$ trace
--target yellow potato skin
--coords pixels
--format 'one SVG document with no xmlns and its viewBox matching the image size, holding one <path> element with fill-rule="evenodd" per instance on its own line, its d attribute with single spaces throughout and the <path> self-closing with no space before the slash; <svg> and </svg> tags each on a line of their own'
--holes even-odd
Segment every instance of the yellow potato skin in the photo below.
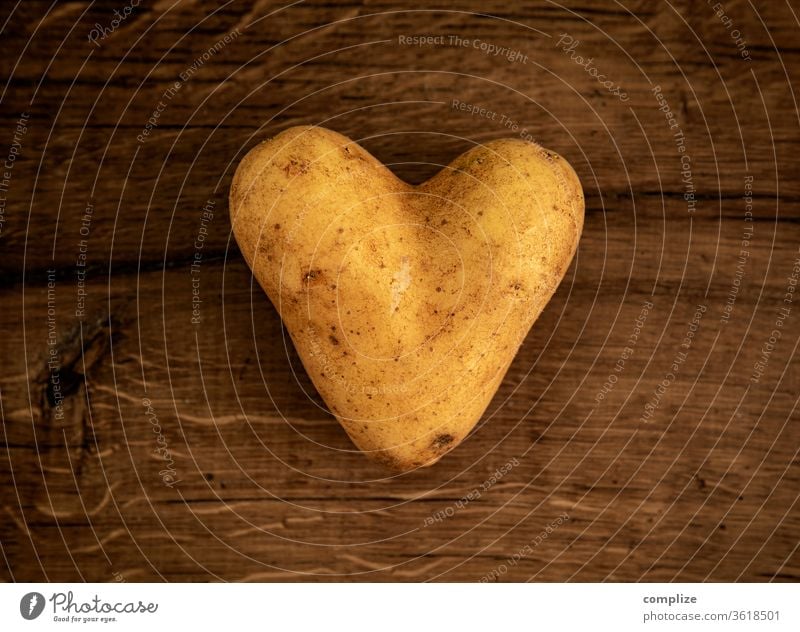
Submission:
<svg viewBox="0 0 800 632">
<path fill-rule="evenodd" d="M 406 185 L 365 150 L 342 135 L 320 127 L 293 127 L 252 149 L 237 168 L 229 195 L 234 236 L 250 268 L 282 317 L 309 376 L 334 415 L 360 450 L 395 470 L 404 471 L 431 464 L 462 441 L 482 416 L 525 336 L 557 288 L 576 250 L 583 224 L 584 200 L 579 179 L 564 158 L 518 138 L 493 141 L 467 151 L 425 184 Z"/>
</svg>

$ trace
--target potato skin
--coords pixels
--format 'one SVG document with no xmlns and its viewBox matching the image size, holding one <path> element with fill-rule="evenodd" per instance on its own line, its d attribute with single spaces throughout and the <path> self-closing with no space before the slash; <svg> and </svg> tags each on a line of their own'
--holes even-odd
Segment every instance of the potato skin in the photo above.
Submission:
<svg viewBox="0 0 800 632">
<path fill-rule="evenodd" d="M 338 133 L 318 127 L 293 127 L 252 149 L 237 168 L 229 195 L 234 235 L 249 266 L 282 317 L 309 376 L 334 415 L 360 449 L 397 472 L 432 464 L 462 441 L 482 416 L 525 336 L 557 288 L 576 250 L 583 224 L 584 200 L 580 182 L 569 164 L 557 154 L 517 138 L 493 141 L 467 151 L 433 178 L 417 187 L 402 182 L 365 150 Z"/>
</svg>

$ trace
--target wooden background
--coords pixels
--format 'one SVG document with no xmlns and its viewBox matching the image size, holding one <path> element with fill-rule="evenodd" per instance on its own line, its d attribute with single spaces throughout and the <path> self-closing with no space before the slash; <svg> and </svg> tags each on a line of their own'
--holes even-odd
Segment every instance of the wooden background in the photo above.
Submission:
<svg viewBox="0 0 800 632">
<path fill-rule="evenodd" d="M 390 580 L 394 581 L 797 580 L 800 576 L 798 361 L 800 302 L 783 302 L 800 257 L 800 151 L 798 9 L 785 2 L 724 2 L 724 19 L 707 2 L 515 2 L 489 0 L 450 3 L 342 2 L 143 2 L 126 14 L 124 2 L 53 2 L 3 6 L 0 158 L 17 149 L 5 192 L 0 240 L 1 449 L 0 460 L 0 578 L 22 581 Z M 268 299 L 256 288 L 231 238 L 226 196 L 235 165 L 252 145 L 294 124 L 324 124 L 356 139 L 406 180 L 419 183 L 474 143 L 521 133 L 503 126 L 501 114 L 568 159 L 582 178 L 587 202 L 585 229 L 577 257 L 552 302 L 531 332 L 481 423 L 465 443 L 432 468 L 393 478 L 356 453 L 309 383 Z M 398 36 L 454 35 L 520 51 L 528 60 L 514 61 L 473 47 L 401 45 Z M 684 134 L 698 205 L 689 213 L 677 144 L 652 89 L 659 85 Z M 698 304 L 706 308 L 684 361 L 648 423 L 640 418 L 678 354 Z M 192 324 L 192 264 L 204 205 L 215 213 L 200 255 L 201 325 Z M 576 50 L 630 96 L 622 103 L 556 44 L 563 33 L 580 42 Z M 646 301 L 654 303 L 630 357 L 614 371 Z M 758 384 L 750 379 L 783 309 L 788 308 Z M 453 110 L 453 99 L 498 111 L 494 121 Z M 86 313 L 79 319 L 79 256 L 86 255 Z M 114 31 L 92 43 L 92 29 L 110 28 L 116 9 L 123 18 Z M 752 176 L 752 222 L 746 222 L 745 180 Z M 596 397 L 612 373 L 618 380 L 602 402 Z M 57 372 L 64 399 L 60 416 L 53 379 Z M 743 59 L 732 32 L 738 31 L 752 60 Z M 29 122 L 15 144 L 16 121 L 25 113 Z M 157 452 L 160 440 L 172 459 L 172 473 Z M 138 140 L 161 101 L 157 125 Z M 738 291 L 728 321 L 723 316 L 732 288 Z M 57 370 L 47 368 L 50 351 L 58 355 Z M 498 481 L 491 473 L 517 461 Z M 475 489 L 481 497 L 458 506 Z"/>
</svg>

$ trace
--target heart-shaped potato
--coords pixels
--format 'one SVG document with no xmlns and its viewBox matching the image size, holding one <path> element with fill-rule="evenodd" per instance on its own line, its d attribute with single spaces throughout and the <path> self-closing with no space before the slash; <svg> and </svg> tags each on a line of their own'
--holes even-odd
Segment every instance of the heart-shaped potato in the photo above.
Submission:
<svg viewBox="0 0 800 632">
<path fill-rule="evenodd" d="M 584 201 L 579 179 L 564 158 L 518 138 L 493 141 L 470 150 L 419 187 L 406 184 L 360 146 L 344 136 L 317 126 L 293 127 L 250 150 L 237 169 L 229 194 L 233 233 L 249 266 L 280 314 L 309 376 L 332 412 L 360 450 L 400 472 L 433 463 L 463 440 L 483 414 L 529 329 L 554 293 L 574 254 L 583 225 Z"/>
</svg>

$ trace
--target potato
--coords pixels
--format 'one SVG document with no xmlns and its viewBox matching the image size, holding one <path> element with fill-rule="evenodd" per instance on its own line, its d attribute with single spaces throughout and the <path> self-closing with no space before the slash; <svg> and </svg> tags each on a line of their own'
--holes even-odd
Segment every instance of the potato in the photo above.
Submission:
<svg viewBox="0 0 800 632">
<path fill-rule="evenodd" d="M 358 448 L 394 470 L 404 471 L 432 464 L 463 440 L 482 416 L 523 340 L 559 284 L 575 251 L 583 225 L 584 201 L 579 179 L 564 158 L 520 139 L 497 140 L 472 148 L 427 182 L 415 187 L 403 182 L 359 145 L 335 132 L 318 127 L 293 127 L 252 149 L 237 168 L 229 194 L 233 233 L 250 268 L 281 316 L 307 372 L 321 396 Z"/>
</svg>

